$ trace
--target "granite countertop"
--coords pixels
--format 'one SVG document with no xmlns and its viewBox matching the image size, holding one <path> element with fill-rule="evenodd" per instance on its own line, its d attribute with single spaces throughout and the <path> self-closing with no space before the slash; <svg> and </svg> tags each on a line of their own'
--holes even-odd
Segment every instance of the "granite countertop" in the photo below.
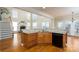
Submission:
<svg viewBox="0 0 79 59">
<path fill-rule="evenodd" d="M 39 31 L 27 30 L 23 30 L 23 33 L 27 33 L 28 34 L 33 33 L 37 33 Z"/>
<path fill-rule="evenodd" d="M 39 30 L 23 30 L 23 32 L 28 34 L 32 33 L 43 32 L 51 32 L 58 33 L 62 34 L 67 32 L 65 31 L 53 29 L 51 30 L 45 30 L 47 31 Z"/>
<path fill-rule="evenodd" d="M 48 31 L 50 32 L 59 33 L 62 34 L 67 32 L 65 31 L 59 30 L 54 29 L 52 30 Z"/>
</svg>

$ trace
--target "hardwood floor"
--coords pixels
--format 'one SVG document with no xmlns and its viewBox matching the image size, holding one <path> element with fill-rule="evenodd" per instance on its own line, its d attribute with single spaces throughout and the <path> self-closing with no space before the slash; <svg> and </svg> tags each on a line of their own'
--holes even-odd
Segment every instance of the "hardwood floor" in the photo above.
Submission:
<svg viewBox="0 0 79 59">
<path fill-rule="evenodd" d="M 14 34 L 13 45 L 9 48 L 1 50 L 3 52 L 72 52 L 73 51 L 74 52 L 79 51 L 79 37 L 68 36 L 67 41 L 67 45 L 65 46 L 68 46 L 64 49 L 58 48 L 54 46 L 53 46 L 50 44 L 39 44 L 29 48 L 25 48 L 20 45 L 20 41 L 21 41 L 19 34 L 20 33 L 16 34 L 18 33 Z"/>
<path fill-rule="evenodd" d="M 68 41 L 67 46 L 67 50 L 69 51 L 73 51 L 74 52 L 79 51 L 79 37 L 73 36 L 68 36 L 67 43 Z"/>
<path fill-rule="evenodd" d="M 40 44 L 42 45 L 37 45 L 30 48 L 25 48 L 21 46 L 14 48 L 10 48 L 2 51 L 6 52 L 4 51 L 9 52 L 63 52 L 63 49 L 58 48 L 53 46 L 50 44 L 51 45 L 45 44 L 47 45 L 44 44 Z"/>
</svg>

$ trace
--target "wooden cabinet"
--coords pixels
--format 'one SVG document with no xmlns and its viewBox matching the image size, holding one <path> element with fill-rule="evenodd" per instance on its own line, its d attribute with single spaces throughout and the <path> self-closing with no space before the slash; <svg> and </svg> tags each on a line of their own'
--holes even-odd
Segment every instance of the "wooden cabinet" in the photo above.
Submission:
<svg viewBox="0 0 79 59">
<path fill-rule="evenodd" d="M 67 33 L 64 33 L 63 36 L 63 48 L 65 48 L 67 43 Z"/>
<path fill-rule="evenodd" d="M 52 33 L 48 32 L 39 32 L 37 38 L 38 36 L 37 40 L 38 44 L 41 43 L 52 43 Z"/>
<path fill-rule="evenodd" d="M 37 33 L 31 33 L 29 34 L 25 33 L 21 33 L 21 41 L 24 47 L 28 47 L 26 48 L 32 47 L 32 46 L 37 44 Z"/>
<path fill-rule="evenodd" d="M 44 43 L 44 33 L 39 32 L 37 35 L 37 43 Z"/>
<path fill-rule="evenodd" d="M 65 47 L 67 40 L 66 42 L 67 38 L 67 34 L 58 34 L 60 33 L 56 34 L 58 33 L 46 32 L 39 32 L 37 33 L 31 33 L 29 34 L 25 33 L 21 33 L 21 41 L 23 45 L 23 46 L 28 48 L 34 45 L 39 44 L 53 44 L 51 45 L 59 47 L 64 48 Z"/>
</svg>

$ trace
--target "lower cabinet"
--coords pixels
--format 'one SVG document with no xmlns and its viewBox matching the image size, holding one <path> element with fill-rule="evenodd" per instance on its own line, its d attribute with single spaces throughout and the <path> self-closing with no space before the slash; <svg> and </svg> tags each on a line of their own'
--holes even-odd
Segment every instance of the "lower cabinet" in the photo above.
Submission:
<svg viewBox="0 0 79 59">
<path fill-rule="evenodd" d="M 48 32 L 40 32 L 39 34 L 38 32 L 37 40 L 38 44 L 43 43 L 51 44 L 50 43 L 52 44 L 52 33 Z"/>
<path fill-rule="evenodd" d="M 28 48 L 33 46 L 37 44 L 52 44 L 52 46 L 55 46 L 60 48 L 64 48 L 66 44 L 67 40 L 66 42 L 67 38 L 67 35 L 65 34 L 56 33 L 48 32 L 40 32 L 36 33 L 31 33 L 29 34 L 25 33 L 21 33 L 21 42 L 23 45 L 23 46 Z"/>
<path fill-rule="evenodd" d="M 32 33 L 28 34 L 24 33 L 21 33 L 21 43 L 22 43 L 24 47 L 29 48 L 37 44 L 37 38 L 36 40 L 37 36 L 37 33 Z"/>
</svg>

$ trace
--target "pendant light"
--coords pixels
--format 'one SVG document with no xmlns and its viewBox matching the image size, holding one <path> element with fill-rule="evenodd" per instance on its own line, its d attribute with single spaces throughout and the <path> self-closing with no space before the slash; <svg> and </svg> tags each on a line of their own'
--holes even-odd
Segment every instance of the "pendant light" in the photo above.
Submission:
<svg viewBox="0 0 79 59">
<path fill-rule="evenodd" d="M 74 20 L 74 12 L 72 12 L 72 23 Z"/>
</svg>

